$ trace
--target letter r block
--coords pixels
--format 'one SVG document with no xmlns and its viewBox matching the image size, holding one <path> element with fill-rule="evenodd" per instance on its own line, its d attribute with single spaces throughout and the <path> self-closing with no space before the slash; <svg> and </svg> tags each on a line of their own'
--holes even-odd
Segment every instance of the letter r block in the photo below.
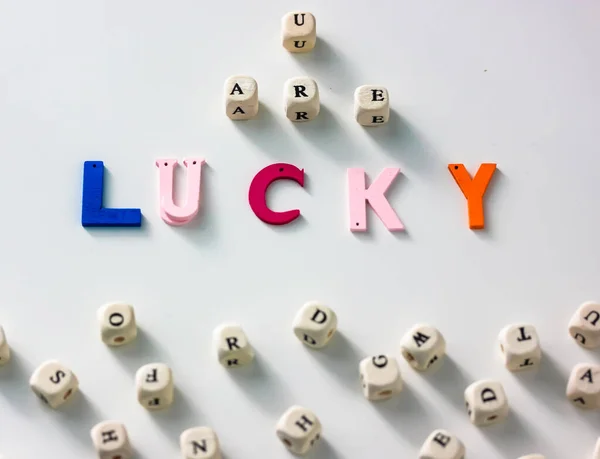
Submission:
<svg viewBox="0 0 600 459">
<path fill-rule="evenodd" d="M 365 85 L 357 88 L 354 95 L 355 115 L 356 121 L 363 126 L 372 127 L 379 126 L 388 122 L 390 115 L 390 111 L 389 94 L 386 88 L 382 86 L 369 85 Z"/>
<path fill-rule="evenodd" d="M 289 12 L 282 19 L 282 43 L 284 48 L 293 53 L 305 53 L 310 51 L 315 47 L 316 41 L 316 21 L 314 16 L 308 12 Z"/>
<path fill-rule="evenodd" d="M 320 113 L 320 102 L 318 85 L 315 80 L 308 77 L 298 77 L 287 80 L 284 86 L 284 99 L 285 103 L 284 107 L 287 118 L 294 122 L 305 122 L 314 119 Z"/>
</svg>

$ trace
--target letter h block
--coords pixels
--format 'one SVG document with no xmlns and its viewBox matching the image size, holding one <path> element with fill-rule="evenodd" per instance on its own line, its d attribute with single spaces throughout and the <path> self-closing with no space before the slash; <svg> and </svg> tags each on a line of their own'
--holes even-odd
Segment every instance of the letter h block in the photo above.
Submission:
<svg viewBox="0 0 600 459">
<path fill-rule="evenodd" d="M 282 416 L 278 422 L 276 428 L 276 434 L 290 452 L 299 455 L 305 455 L 314 445 L 320 438 L 322 430 L 321 424 L 315 414 L 305 408 L 298 406 L 291 406 Z"/>
</svg>

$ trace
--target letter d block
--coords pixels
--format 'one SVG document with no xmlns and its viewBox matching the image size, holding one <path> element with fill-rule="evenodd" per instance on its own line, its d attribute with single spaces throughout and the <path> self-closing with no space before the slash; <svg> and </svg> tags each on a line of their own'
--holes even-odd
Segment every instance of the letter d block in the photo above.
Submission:
<svg viewBox="0 0 600 459">
<path fill-rule="evenodd" d="M 586 348 L 597 348 L 600 344 L 600 304 L 592 302 L 584 302 L 577 310 L 571 319 L 569 325 L 569 334 L 582 346 Z"/>
<path fill-rule="evenodd" d="M 173 403 L 174 395 L 174 383 L 171 369 L 166 365 L 162 363 L 155 363 L 142 366 L 136 373 L 136 389 L 138 402 L 147 409 L 153 411 L 160 410 L 168 407 Z"/>
<path fill-rule="evenodd" d="M 305 12 L 289 12 L 282 19 L 282 43 L 285 49 L 291 52 L 298 53 L 303 53 L 311 51 L 315 47 L 316 41 L 316 22 L 315 18 L 311 13 Z"/>
<path fill-rule="evenodd" d="M 215 329 L 214 334 L 214 340 L 218 359 L 221 364 L 228 368 L 233 368 L 245 365 L 251 362 L 255 355 L 247 337 L 242 328 L 236 324 L 223 324 Z"/>
<path fill-rule="evenodd" d="M 47 361 L 40 366 L 32 375 L 29 382 L 32 391 L 45 403 L 55 410 L 69 399 L 77 392 L 79 384 L 77 378 L 73 372 L 63 365 L 56 361 Z"/>
<path fill-rule="evenodd" d="M 355 117 L 358 123 L 364 126 L 372 127 L 379 126 L 388 122 L 390 114 L 389 94 L 386 88 L 381 86 L 365 85 L 357 88 L 354 95 Z"/>
<path fill-rule="evenodd" d="M 225 83 L 225 108 L 227 116 L 233 120 L 245 120 L 250 119 L 256 116 L 259 108 L 258 91 L 258 86 L 256 80 L 248 76 L 238 75 L 229 77 Z"/>
<path fill-rule="evenodd" d="M 465 448 L 462 442 L 454 435 L 447 431 L 439 429 L 432 432 L 425 441 L 419 453 L 419 459 L 463 459 L 465 455 Z"/>
<path fill-rule="evenodd" d="M 312 120 L 319 114 L 320 106 L 319 90 L 316 81 L 308 77 L 298 77 L 287 80 L 284 86 L 284 92 L 285 110 L 287 118 L 295 122 L 303 122 Z"/>
<path fill-rule="evenodd" d="M 503 387 L 499 382 L 486 380 L 482 380 L 474 383 L 467 387 L 464 393 L 464 396 L 467 412 L 472 423 L 477 426 L 484 426 L 494 424 L 504 419 L 508 416 L 509 408 L 508 402 Z"/>
<path fill-rule="evenodd" d="M 126 428 L 122 423 L 114 421 L 105 421 L 98 424 L 92 428 L 90 434 L 99 459 L 129 459 L 133 456 Z"/>
<path fill-rule="evenodd" d="M 110 303 L 100 307 L 97 314 L 101 332 L 101 338 L 104 343 L 110 346 L 120 346 L 134 340 L 137 335 L 137 328 L 133 306 L 122 303 Z"/>
<path fill-rule="evenodd" d="M 334 335 L 337 329 L 337 317 L 334 311 L 330 308 L 316 301 L 312 301 L 307 303 L 300 309 L 295 318 L 293 324 L 293 330 L 298 339 L 309 347 L 317 348 L 321 348 L 327 345 Z"/>
<path fill-rule="evenodd" d="M 276 434 L 290 452 L 299 455 L 305 455 L 314 445 L 320 438 L 322 430 L 321 424 L 315 414 L 309 410 L 299 406 L 292 406 L 281 417 L 276 426 Z"/>
</svg>

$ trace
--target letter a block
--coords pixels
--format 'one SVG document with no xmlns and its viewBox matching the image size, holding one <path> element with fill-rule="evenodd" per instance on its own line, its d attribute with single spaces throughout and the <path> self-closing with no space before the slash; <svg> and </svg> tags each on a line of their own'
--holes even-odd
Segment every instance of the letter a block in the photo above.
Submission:
<svg viewBox="0 0 600 459">
<path fill-rule="evenodd" d="M 284 48 L 291 52 L 298 53 L 303 53 L 311 51 L 315 47 L 316 41 L 316 21 L 314 16 L 308 12 L 290 12 L 283 16 L 282 21 L 282 43 Z"/>
<path fill-rule="evenodd" d="M 254 358 L 255 354 L 243 329 L 238 324 L 223 324 L 215 329 L 214 336 L 215 346 L 217 350 L 217 356 L 220 363 L 227 368 L 242 366 L 249 364 Z"/>
<path fill-rule="evenodd" d="M 90 434 L 99 459 L 130 459 L 132 456 L 132 449 L 129 440 L 126 428 L 122 423 L 114 421 L 104 421 L 94 426 L 91 430 Z"/>
<path fill-rule="evenodd" d="M 578 407 L 584 409 L 596 409 L 600 408 L 600 365 L 583 363 L 575 365 L 571 372 L 567 385 L 566 394 L 573 404 Z"/>
<path fill-rule="evenodd" d="M 541 360 L 542 353 L 539 339 L 535 327 L 526 324 L 508 325 L 500 331 L 499 337 L 500 347 L 506 368 L 512 371 L 520 371 L 539 367 Z"/>
<path fill-rule="evenodd" d="M 68 400 L 77 392 L 79 384 L 76 376 L 71 370 L 58 362 L 52 360 L 44 363 L 34 371 L 30 379 L 29 383 L 32 390 L 44 403 L 55 409 L 60 406 Z"/>
<path fill-rule="evenodd" d="M 369 85 L 365 85 L 357 88 L 354 94 L 354 105 L 356 121 L 363 126 L 372 127 L 379 126 L 388 122 L 390 115 L 389 93 L 385 87 Z"/>
<path fill-rule="evenodd" d="M 134 340 L 137 335 L 137 328 L 133 306 L 128 304 L 116 302 L 103 305 L 99 309 L 97 314 L 101 332 L 101 338 L 104 343 L 110 346 L 120 346 Z"/>
<path fill-rule="evenodd" d="M 228 77 L 225 83 L 225 108 L 227 116 L 233 120 L 245 120 L 250 119 L 256 116 L 259 108 L 258 91 L 258 86 L 256 80 L 249 76 L 239 75 Z"/>
<path fill-rule="evenodd" d="M 402 355 L 413 368 L 420 371 L 425 371 L 435 364 L 438 365 L 442 360 L 445 355 L 446 347 L 446 343 L 442 334 L 435 328 L 429 325 L 423 324 L 417 324 L 410 329 L 402 338 L 400 346 Z"/>
<path fill-rule="evenodd" d="M 284 99 L 285 103 L 284 108 L 288 119 L 295 122 L 303 122 L 312 120 L 320 113 L 320 105 L 319 90 L 316 81 L 308 77 L 298 77 L 287 80 L 284 86 Z"/>
<path fill-rule="evenodd" d="M 219 441 L 215 432 L 210 427 L 195 427 L 185 430 L 180 437 L 180 446 L 183 459 L 222 459 Z"/>
<path fill-rule="evenodd" d="M 582 346 L 586 348 L 597 348 L 600 344 L 600 304 L 592 302 L 584 302 L 577 310 L 571 319 L 569 325 L 569 334 Z"/>
<path fill-rule="evenodd" d="M 432 432 L 425 441 L 419 453 L 419 459 L 463 459 L 465 455 L 465 448 L 462 442 L 456 436 L 449 432 L 441 429 L 439 429 Z"/>
<path fill-rule="evenodd" d="M 299 406 L 291 406 L 282 416 L 278 422 L 276 428 L 276 433 L 278 437 L 292 453 L 300 455 L 305 455 L 314 445 L 320 438 L 322 430 L 321 424 L 315 414 L 309 410 Z"/>
<path fill-rule="evenodd" d="M 316 301 L 312 301 L 305 304 L 298 312 L 294 320 L 293 327 L 294 333 L 300 341 L 310 347 L 317 348 L 321 348 L 327 345 L 334 335 L 337 329 L 337 317 L 334 311 L 330 308 Z"/>
<path fill-rule="evenodd" d="M 166 365 L 162 363 L 155 363 L 142 366 L 136 373 L 136 386 L 138 402 L 147 409 L 153 411 L 164 409 L 168 407 L 173 403 L 174 395 L 174 383 L 171 369 Z"/>
<path fill-rule="evenodd" d="M 508 402 L 503 387 L 499 382 L 486 380 L 482 380 L 474 383 L 467 387 L 464 393 L 464 396 L 467 412 L 472 423 L 477 426 L 484 426 L 497 423 L 504 419 L 508 416 L 509 408 Z"/>
</svg>

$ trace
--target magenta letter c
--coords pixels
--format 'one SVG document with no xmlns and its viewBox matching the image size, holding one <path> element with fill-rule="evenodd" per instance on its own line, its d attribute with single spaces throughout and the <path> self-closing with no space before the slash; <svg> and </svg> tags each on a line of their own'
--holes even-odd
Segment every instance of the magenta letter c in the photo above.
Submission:
<svg viewBox="0 0 600 459">
<path fill-rule="evenodd" d="M 304 187 L 304 169 L 299 169 L 293 165 L 285 163 L 275 163 L 264 168 L 255 175 L 250 185 L 248 198 L 251 209 L 259 219 L 266 223 L 274 225 L 282 225 L 290 223 L 300 215 L 300 210 L 296 209 L 283 212 L 277 212 L 273 211 L 267 206 L 266 199 L 266 193 L 269 186 L 275 181 L 283 179 L 293 180 L 301 186 Z"/>
</svg>

